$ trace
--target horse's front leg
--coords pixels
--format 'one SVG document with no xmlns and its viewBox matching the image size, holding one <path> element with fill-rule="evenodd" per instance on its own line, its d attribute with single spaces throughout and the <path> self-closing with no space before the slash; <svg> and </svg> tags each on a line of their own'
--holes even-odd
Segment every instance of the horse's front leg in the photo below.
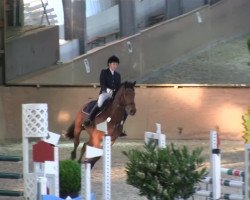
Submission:
<svg viewBox="0 0 250 200">
<path fill-rule="evenodd" d="M 78 163 L 81 163 L 82 162 L 82 158 L 84 154 L 86 151 L 86 145 L 88 144 L 84 143 L 82 148 L 81 151 L 80 156 L 78 160 Z"/>
<path fill-rule="evenodd" d="M 71 153 L 71 159 L 74 160 L 76 159 L 76 151 L 79 145 L 79 139 L 74 138 L 74 148 L 72 152 Z"/>
</svg>

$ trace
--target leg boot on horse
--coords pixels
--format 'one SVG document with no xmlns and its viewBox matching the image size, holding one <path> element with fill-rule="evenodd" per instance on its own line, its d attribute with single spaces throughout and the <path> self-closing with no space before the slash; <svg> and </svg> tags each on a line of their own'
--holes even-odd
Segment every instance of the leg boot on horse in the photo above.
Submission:
<svg viewBox="0 0 250 200">
<path fill-rule="evenodd" d="M 119 137 L 124 137 L 128 135 L 126 133 L 123 129 L 123 127 L 128 115 L 125 113 L 124 117 L 122 121 L 122 124 L 120 126 L 120 130 L 121 128 Z"/>
</svg>

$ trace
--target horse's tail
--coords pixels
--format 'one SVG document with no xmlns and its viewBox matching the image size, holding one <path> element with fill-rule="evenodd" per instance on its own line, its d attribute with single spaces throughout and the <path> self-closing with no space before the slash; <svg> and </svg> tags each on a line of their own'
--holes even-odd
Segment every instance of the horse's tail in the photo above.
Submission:
<svg viewBox="0 0 250 200">
<path fill-rule="evenodd" d="M 70 139 L 73 139 L 74 137 L 74 133 L 75 123 L 73 122 L 68 129 L 66 135 L 65 136 Z"/>
</svg>

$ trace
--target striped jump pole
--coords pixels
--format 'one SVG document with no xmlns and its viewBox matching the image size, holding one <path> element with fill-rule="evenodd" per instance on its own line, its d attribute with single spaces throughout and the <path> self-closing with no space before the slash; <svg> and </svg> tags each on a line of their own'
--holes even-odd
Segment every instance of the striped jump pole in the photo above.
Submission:
<svg viewBox="0 0 250 200">
<path fill-rule="evenodd" d="M 244 184 L 244 182 L 235 180 L 231 180 L 221 179 L 220 184 L 224 186 L 232 187 L 243 188 Z M 213 180 L 212 177 L 207 177 L 201 181 L 204 183 L 209 184 L 213 184 Z"/>
<path fill-rule="evenodd" d="M 23 174 L 17 173 L 4 172 L 0 172 L 0 178 L 7 179 L 19 179 L 23 178 Z M 4 155 L 0 155 L 0 161 L 13 162 L 17 162 L 22 161 L 22 157 L 18 156 Z"/>
<path fill-rule="evenodd" d="M 0 172 L 0 178 L 7 179 L 19 179 L 23 178 L 23 174 L 17 173 L 2 172 Z"/>
<path fill-rule="evenodd" d="M 23 174 L 18 173 L 6 172 L 0 172 L 0 178 L 3 179 L 21 179 L 23 178 Z M 24 195 L 25 194 L 21 191 L 16 191 L 10 190 L 0 189 L 0 196 L 8 196 L 19 197 Z M 18 156 L 8 155 L 0 155 L 0 161 L 11 162 L 17 162 L 22 161 L 22 157 Z"/>
<path fill-rule="evenodd" d="M 245 172 L 237 169 L 231 169 L 225 168 L 221 168 L 221 173 L 225 174 L 239 177 L 243 177 L 244 179 L 245 175 Z"/>
<path fill-rule="evenodd" d="M 245 200 L 244 195 L 234 194 L 223 194 L 222 197 L 223 199 L 230 200 Z"/>
<path fill-rule="evenodd" d="M 235 194 L 221 194 L 221 195 L 220 199 L 231 200 L 245 200 L 243 195 Z M 205 190 L 197 190 L 196 193 L 196 195 L 206 197 L 213 199 L 213 194 L 214 196 L 213 192 Z"/>
<path fill-rule="evenodd" d="M 21 156 L 6 155 L 0 155 L 0 161 L 5 161 L 14 162 L 18 162 L 23 160 Z"/>
<path fill-rule="evenodd" d="M 2 190 L 1 188 L 0 192 L 0 196 L 7 196 L 20 197 L 24 195 L 25 194 L 21 191 L 17 191 L 7 190 Z"/>
</svg>

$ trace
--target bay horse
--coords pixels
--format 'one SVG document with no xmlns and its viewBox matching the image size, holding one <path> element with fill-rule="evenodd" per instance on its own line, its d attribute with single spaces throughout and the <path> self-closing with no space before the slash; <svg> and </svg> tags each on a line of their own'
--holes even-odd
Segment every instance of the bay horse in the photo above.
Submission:
<svg viewBox="0 0 250 200">
<path fill-rule="evenodd" d="M 84 129 L 89 135 L 89 140 L 83 144 L 78 162 L 80 163 L 82 162 L 82 158 L 86 150 L 86 145 L 88 145 L 97 148 L 101 148 L 102 141 L 104 134 L 103 132 L 96 129 L 96 125 L 107 120 L 108 135 L 112 136 L 111 137 L 111 145 L 113 145 L 121 133 L 123 128 L 123 121 L 125 116 L 129 115 L 133 116 L 136 112 L 135 99 L 135 92 L 134 87 L 137 82 L 123 82 L 120 86 L 113 99 L 109 102 L 107 104 L 101 113 L 97 114 L 92 124 L 88 127 L 84 127 L 83 123 L 86 118 L 89 115 L 83 111 L 90 102 L 87 104 L 78 112 L 74 121 L 68 129 L 66 135 L 66 137 L 70 139 L 74 139 L 74 148 L 71 154 L 71 159 L 76 159 L 76 150 L 79 145 L 80 141 L 80 134 Z M 91 168 L 93 168 L 94 164 L 101 158 L 99 157 L 88 159 L 91 164 Z"/>
</svg>

